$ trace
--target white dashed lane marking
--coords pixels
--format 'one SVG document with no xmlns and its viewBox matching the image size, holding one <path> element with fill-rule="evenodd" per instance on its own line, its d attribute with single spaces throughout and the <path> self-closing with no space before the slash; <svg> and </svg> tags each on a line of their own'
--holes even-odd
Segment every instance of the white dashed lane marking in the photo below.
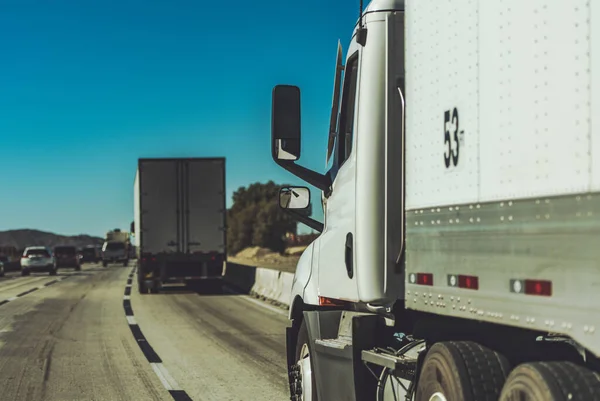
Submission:
<svg viewBox="0 0 600 401">
<path fill-rule="evenodd" d="M 135 319 L 131 302 L 132 279 L 137 268 L 133 268 L 128 278 L 123 299 L 123 305 L 127 321 L 132 333 L 142 352 L 150 364 L 155 373 L 167 391 L 175 401 L 192 401 L 188 394 L 183 390 L 179 386 L 162 363 L 161 359 L 148 342 Z"/>
</svg>

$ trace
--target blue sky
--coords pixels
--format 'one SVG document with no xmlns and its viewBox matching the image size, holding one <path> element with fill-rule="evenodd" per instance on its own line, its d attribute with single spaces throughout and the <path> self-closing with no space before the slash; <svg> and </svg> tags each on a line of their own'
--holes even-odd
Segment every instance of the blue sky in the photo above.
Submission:
<svg viewBox="0 0 600 401">
<path fill-rule="evenodd" d="M 302 182 L 275 165 L 269 154 L 271 89 L 278 83 L 296 84 L 302 88 L 303 146 L 301 164 L 323 172 L 337 42 L 340 38 L 345 49 L 358 14 L 359 1 L 338 0 L 201 2 L 178 0 L 120 0 L 56 1 L 0 0 L 0 54 L 0 122 L 2 187 L 0 199 L 0 230 L 23 228 L 41 229 L 68 235 L 82 233 L 102 236 L 108 229 L 119 227 L 126 229 L 133 218 L 133 181 L 138 157 L 227 157 L 228 207 L 233 190 L 257 181 Z M 315 217 L 322 218 L 318 192 L 313 189 Z"/>
</svg>

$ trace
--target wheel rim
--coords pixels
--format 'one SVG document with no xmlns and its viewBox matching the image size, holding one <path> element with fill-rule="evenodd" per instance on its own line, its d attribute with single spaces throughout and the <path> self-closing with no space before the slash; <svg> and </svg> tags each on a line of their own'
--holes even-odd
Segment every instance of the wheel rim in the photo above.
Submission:
<svg viewBox="0 0 600 401">
<path fill-rule="evenodd" d="M 300 358 L 298 362 L 298 365 L 300 369 L 300 375 L 302 386 L 301 401 L 312 401 L 312 376 L 311 361 L 310 352 L 307 344 L 303 344 L 300 354 Z"/>
<path fill-rule="evenodd" d="M 435 392 L 429 399 L 429 401 L 447 401 L 447 400 L 443 393 L 439 392 Z"/>
</svg>

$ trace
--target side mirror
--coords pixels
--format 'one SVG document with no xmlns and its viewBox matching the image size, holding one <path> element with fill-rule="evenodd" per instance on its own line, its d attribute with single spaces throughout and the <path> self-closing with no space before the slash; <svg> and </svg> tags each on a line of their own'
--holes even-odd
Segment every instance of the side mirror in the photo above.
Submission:
<svg viewBox="0 0 600 401">
<path fill-rule="evenodd" d="M 299 210 L 307 209 L 310 205 L 310 190 L 306 187 L 285 187 L 280 189 L 279 196 L 279 204 L 282 209 L 288 209 Z"/>
<path fill-rule="evenodd" d="M 272 156 L 275 162 L 282 161 L 296 161 L 300 159 L 301 139 L 300 90 L 297 86 L 285 85 L 278 85 L 274 87 L 272 95 L 272 124 L 271 128 Z"/>
</svg>

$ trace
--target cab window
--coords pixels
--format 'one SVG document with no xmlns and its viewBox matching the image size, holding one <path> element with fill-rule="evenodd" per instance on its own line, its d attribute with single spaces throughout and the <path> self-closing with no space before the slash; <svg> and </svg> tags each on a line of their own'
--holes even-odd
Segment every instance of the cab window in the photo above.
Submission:
<svg viewBox="0 0 600 401">
<path fill-rule="evenodd" d="M 338 170 L 349 157 L 351 155 L 354 132 L 354 123 L 355 113 L 359 57 L 357 52 L 348 59 L 344 72 L 344 79 L 342 96 L 334 147 L 333 159 L 328 166 L 328 173 L 333 181 L 337 175 Z"/>
</svg>

